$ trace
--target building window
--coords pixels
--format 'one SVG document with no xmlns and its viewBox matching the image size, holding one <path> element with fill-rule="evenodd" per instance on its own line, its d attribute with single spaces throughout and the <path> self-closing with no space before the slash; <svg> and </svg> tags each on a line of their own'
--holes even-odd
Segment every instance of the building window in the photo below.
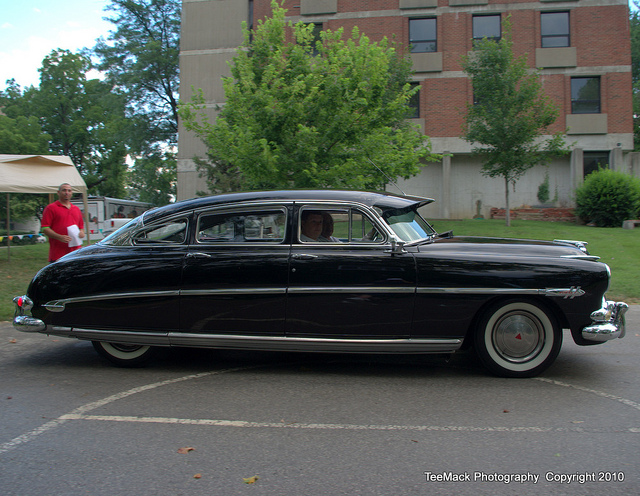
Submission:
<svg viewBox="0 0 640 496">
<path fill-rule="evenodd" d="M 601 113 L 600 84 L 600 77 L 571 77 L 571 96 L 572 114 Z"/>
<path fill-rule="evenodd" d="M 609 168 L 609 152 L 583 152 L 583 159 L 584 177 L 602 168 L 604 169 Z"/>
<path fill-rule="evenodd" d="M 541 15 L 541 48 L 570 47 L 570 35 L 569 12 L 543 12 Z"/>
<path fill-rule="evenodd" d="M 406 117 L 410 119 L 420 118 L 420 90 L 418 90 L 410 99 L 408 103 L 410 110 L 409 115 Z M 416 87 L 420 87 L 420 82 L 412 82 L 411 84 L 412 90 Z"/>
<path fill-rule="evenodd" d="M 248 16 L 247 25 L 249 32 L 249 42 L 252 43 L 254 34 L 253 32 L 254 24 L 253 20 L 254 10 L 254 2 L 253 0 L 249 0 L 248 5 Z"/>
<path fill-rule="evenodd" d="M 486 38 L 490 40 L 499 41 L 501 38 L 501 16 L 499 15 L 473 15 L 473 38 L 475 42 Z"/>
<path fill-rule="evenodd" d="M 314 57 L 320 54 L 316 47 L 317 43 L 322 40 L 320 34 L 323 29 L 323 23 L 313 23 L 312 38 L 312 42 L 311 42 L 313 49 L 312 53 Z"/>
<path fill-rule="evenodd" d="M 437 52 L 437 27 L 436 18 L 423 18 L 421 19 L 409 19 L 409 39 L 412 53 Z"/>
</svg>

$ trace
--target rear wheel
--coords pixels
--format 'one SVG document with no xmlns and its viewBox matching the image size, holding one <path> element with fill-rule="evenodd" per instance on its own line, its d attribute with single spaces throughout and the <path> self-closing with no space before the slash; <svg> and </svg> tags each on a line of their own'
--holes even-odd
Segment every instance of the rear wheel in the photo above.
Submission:
<svg viewBox="0 0 640 496">
<path fill-rule="evenodd" d="M 93 346 L 98 353 L 115 365 L 123 367 L 139 367 L 145 364 L 158 353 L 158 349 L 150 346 L 134 345 L 118 343 L 113 343 L 97 341 L 92 341 Z"/>
<path fill-rule="evenodd" d="M 487 309 L 481 318 L 475 331 L 474 342 L 476 351 L 481 361 L 491 372 L 504 377 L 532 377 L 539 374 L 551 365 L 559 353 L 562 343 L 562 331 L 553 315 L 542 306 L 532 302 L 517 300 L 499 302 Z"/>
</svg>

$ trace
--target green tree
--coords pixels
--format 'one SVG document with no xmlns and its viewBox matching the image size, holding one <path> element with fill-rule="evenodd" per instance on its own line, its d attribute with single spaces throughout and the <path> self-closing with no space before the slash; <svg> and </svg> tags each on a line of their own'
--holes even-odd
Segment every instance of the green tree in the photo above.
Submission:
<svg viewBox="0 0 640 496">
<path fill-rule="evenodd" d="M 130 134 L 130 124 L 125 117 L 125 99 L 112 84 L 95 79 L 87 80 L 86 74 L 92 67 L 89 57 L 64 50 L 55 50 L 43 60 L 39 88 L 30 100 L 31 114 L 40 116 L 43 129 L 51 136 L 50 152 L 70 156 L 85 180 L 91 193 L 120 197 L 124 194 L 124 183 L 126 167 L 127 141 Z"/>
<path fill-rule="evenodd" d="M 524 173 L 535 165 L 548 163 L 555 155 L 568 153 L 563 133 L 555 133 L 549 138 L 543 139 L 548 127 L 556 121 L 557 107 L 544 95 L 539 73 L 529 71 L 526 56 L 517 58 L 513 55 L 510 22 L 507 20 L 502 38 L 498 41 L 484 39 L 476 43 L 474 52 L 469 56 L 463 58 L 463 68 L 473 82 L 474 102 L 467 107 L 465 140 L 477 146 L 471 151 L 483 161 L 482 174 L 491 177 L 503 177 L 505 186 L 506 225 L 510 227 L 510 206 L 509 189 Z"/>
<path fill-rule="evenodd" d="M 106 80 L 120 90 L 126 100 L 126 116 L 129 123 L 127 141 L 130 154 L 136 157 L 127 177 L 130 181 L 126 187 L 131 197 L 161 205 L 175 198 L 177 168 L 175 149 L 178 125 L 179 55 L 181 4 L 180 0 L 112 0 L 107 10 L 113 13 L 108 19 L 116 26 L 107 39 L 99 39 L 91 54 L 98 59 L 96 67 L 106 75 Z"/>
<path fill-rule="evenodd" d="M 13 79 L 6 81 L 7 87 L 0 94 L 0 154 L 48 154 L 50 136 L 44 133 L 37 117 L 29 113 L 28 106 L 29 96 L 36 90 L 32 88 L 23 92 L 22 88 Z"/>
<path fill-rule="evenodd" d="M 130 170 L 128 183 L 129 187 L 138 192 L 137 197 L 138 200 L 151 203 L 157 206 L 161 206 L 174 201 L 176 192 L 176 185 L 177 163 L 175 154 L 170 152 L 157 152 L 152 154 L 137 158 L 134 165 Z"/>
<path fill-rule="evenodd" d="M 0 92 L 0 154 L 36 155 L 48 153 L 49 136 L 43 132 L 37 117 L 26 115 L 26 108 L 24 94 L 20 86 L 16 84 L 15 80 L 8 80 L 6 89 Z M 26 220 L 39 215 L 48 199 L 48 195 L 24 194 L 12 193 L 10 197 L 11 220 L 18 221 Z M 0 231 L 6 227 L 6 203 L 3 194 L 0 203 Z M 29 95 L 33 90 L 28 90 Z"/>
<path fill-rule="evenodd" d="M 107 10 L 114 13 L 109 19 L 116 27 L 107 40 L 99 38 L 92 54 L 98 58 L 97 68 L 105 73 L 107 80 L 124 92 L 128 102 L 128 117 L 137 119 L 138 148 L 142 150 L 158 142 L 176 144 L 178 122 L 179 52 L 181 5 L 180 0 L 112 0 Z"/>
<path fill-rule="evenodd" d="M 193 131 L 208 145 L 207 161 L 198 160 L 198 167 L 207 180 L 211 191 L 264 188 L 315 188 L 334 187 L 380 189 L 391 179 L 410 177 L 418 172 L 420 159 L 433 160 L 428 141 L 417 129 L 406 121 L 409 99 L 414 92 L 409 83 L 411 64 L 406 55 L 386 39 L 376 44 L 354 29 L 350 38 L 344 40 L 342 30 L 320 32 L 316 41 L 313 25 L 293 24 L 285 19 L 285 9 L 272 1 L 273 16 L 260 22 L 253 33 L 243 26 L 244 40 L 231 65 L 232 76 L 224 80 L 226 101 L 214 123 L 209 122 L 201 111 L 204 104 L 202 93 L 197 92 L 191 103 L 180 108 L 186 128 Z"/>
<path fill-rule="evenodd" d="M 17 154 L 21 155 L 44 154 L 48 154 L 48 142 L 49 138 L 47 134 L 43 133 L 37 118 L 33 116 L 29 117 L 19 116 L 14 119 L 10 118 L 5 115 L 0 114 L 0 153 L 5 154 Z"/>
</svg>

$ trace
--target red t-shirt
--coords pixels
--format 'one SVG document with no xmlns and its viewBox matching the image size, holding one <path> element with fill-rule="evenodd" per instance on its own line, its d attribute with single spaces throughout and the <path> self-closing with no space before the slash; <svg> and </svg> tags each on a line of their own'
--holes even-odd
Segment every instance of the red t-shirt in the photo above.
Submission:
<svg viewBox="0 0 640 496">
<path fill-rule="evenodd" d="M 59 200 L 45 207 L 41 223 L 42 229 L 48 227 L 58 234 L 64 235 L 68 235 L 68 226 L 77 225 L 79 229 L 84 229 L 82 213 L 78 207 L 72 204 L 69 208 L 65 207 Z M 49 261 L 52 262 L 66 254 L 81 248 L 82 246 L 69 247 L 68 244 L 59 241 L 53 238 L 49 238 Z"/>
</svg>

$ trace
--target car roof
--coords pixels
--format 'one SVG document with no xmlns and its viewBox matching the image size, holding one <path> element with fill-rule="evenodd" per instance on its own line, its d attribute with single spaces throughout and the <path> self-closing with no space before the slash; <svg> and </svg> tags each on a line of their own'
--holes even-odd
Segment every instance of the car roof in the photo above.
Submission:
<svg viewBox="0 0 640 496">
<path fill-rule="evenodd" d="M 279 190 L 277 191 L 263 191 L 232 193 L 228 193 L 211 196 L 185 200 L 151 210 L 144 214 L 145 222 L 149 222 L 160 216 L 169 215 L 211 206 L 218 206 L 226 204 L 267 201 L 303 202 L 326 201 L 346 201 L 384 208 L 402 208 L 425 205 L 434 201 L 433 199 L 414 196 L 400 195 L 387 192 L 375 192 L 340 190 Z"/>
</svg>

